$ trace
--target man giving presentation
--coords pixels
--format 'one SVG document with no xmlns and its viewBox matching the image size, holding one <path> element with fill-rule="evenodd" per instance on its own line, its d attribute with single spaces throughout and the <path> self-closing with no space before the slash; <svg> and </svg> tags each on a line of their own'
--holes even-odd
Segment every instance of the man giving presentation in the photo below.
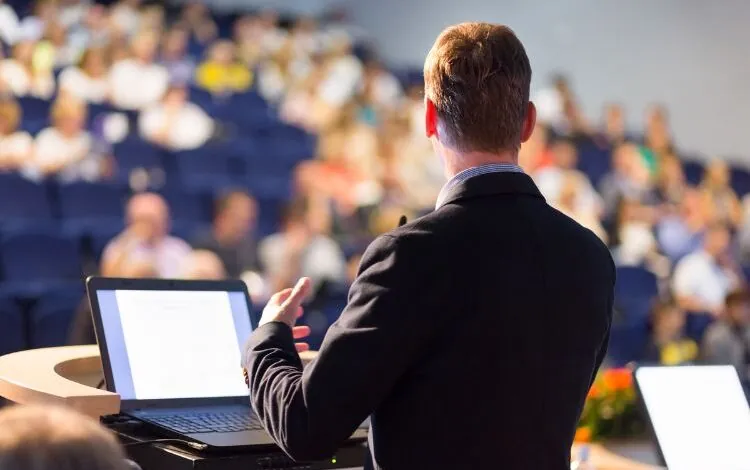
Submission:
<svg viewBox="0 0 750 470">
<path fill-rule="evenodd" d="M 305 327 L 293 328 L 311 284 L 305 279 L 274 296 L 264 310 L 261 323 L 250 338 L 244 354 L 252 403 L 268 432 L 291 457 L 304 462 L 329 457 L 369 415 L 371 420 L 369 465 L 375 469 L 568 469 L 574 432 L 590 384 L 605 354 L 611 321 L 615 269 L 608 250 L 593 233 L 548 205 L 530 177 L 518 165 L 518 150 L 534 129 L 537 110 L 529 100 L 531 67 L 522 43 L 507 26 L 466 22 L 443 30 L 428 55 L 424 66 L 426 132 L 443 163 L 448 180 L 437 199 L 434 211 L 377 238 L 367 249 L 343 312 L 327 333 L 316 359 L 303 369 L 293 341 L 305 335 Z"/>
</svg>

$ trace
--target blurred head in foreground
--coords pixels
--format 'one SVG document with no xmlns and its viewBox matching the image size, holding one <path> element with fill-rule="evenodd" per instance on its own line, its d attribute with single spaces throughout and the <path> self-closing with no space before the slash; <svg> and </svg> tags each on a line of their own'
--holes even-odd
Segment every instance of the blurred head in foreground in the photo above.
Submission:
<svg viewBox="0 0 750 470">
<path fill-rule="evenodd" d="M 427 135 L 432 141 L 436 152 L 443 157 L 446 173 L 451 176 L 468 166 L 499 161 L 515 162 L 521 143 L 529 139 L 534 128 L 537 113 L 529 98 L 531 67 L 523 45 L 510 28 L 503 25 L 484 23 L 463 23 L 445 29 L 437 39 L 426 59 L 424 69 L 426 106 L 425 117 Z"/>
<path fill-rule="evenodd" d="M 126 462 L 124 452 L 113 436 L 92 419 L 67 409 L 51 407 L 25 406 L 14 406 L 0 411 L 0 470 L 125 470 L 130 468 Z"/>
</svg>

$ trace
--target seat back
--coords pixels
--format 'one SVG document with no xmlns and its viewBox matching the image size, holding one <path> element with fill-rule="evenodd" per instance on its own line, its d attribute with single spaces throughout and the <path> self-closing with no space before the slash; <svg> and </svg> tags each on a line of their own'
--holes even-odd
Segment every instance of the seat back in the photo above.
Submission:
<svg viewBox="0 0 750 470">
<path fill-rule="evenodd" d="M 26 343 L 23 318 L 21 309 L 19 305 L 14 299 L 9 296 L 0 296 L 0 356 L 25 349 L 29 346 Z"/>
<path fill-rule="evenodd" d="M 11 232 L 0 239 L 0 262 L 4 279 L 13 282 L 56 281 L 78 279 L 82 276 L 81 265 L 81 258 L 77 242 L 73 239 L 52 231 L 29 231 Z"/>
<path fill-rule="evenodd" d="M 80 305 L 84 295 L 83 288 L 75 288 L 71 287 L 45 293 L 35 302 L 30 311 L 31 337 L 31 347 L 36 348 L 67 345 L 72 321 Z"/>
</svg>

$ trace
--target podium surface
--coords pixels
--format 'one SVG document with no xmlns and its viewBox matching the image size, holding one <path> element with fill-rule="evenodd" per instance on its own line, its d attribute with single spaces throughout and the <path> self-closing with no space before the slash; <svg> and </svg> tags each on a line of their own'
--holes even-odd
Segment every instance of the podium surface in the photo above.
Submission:
<svg viewBox="0 0 750 470">
<path fill-rule="evenodd" d="M 98 346 L 94 345 L 84 345 L 37 349 L 18 352 L 0 357 L 0 396 L 18 404 L 57 404 L 71 407 L 89 416 L 97 417 L 120 413 L 120 398 L 118 394 L 96 388 L 104 380 Z M 615 454 L 598 444 L 591 444 L 590 449 L 591 462 L 600 470 L 655 470 L 660 468 L 637 462 Z M 299 354 L 305 364 L 314 358 L 316 353 L 309 351 Z M 578 454 L 574 446 L 573 455 Z"/>
</svg>

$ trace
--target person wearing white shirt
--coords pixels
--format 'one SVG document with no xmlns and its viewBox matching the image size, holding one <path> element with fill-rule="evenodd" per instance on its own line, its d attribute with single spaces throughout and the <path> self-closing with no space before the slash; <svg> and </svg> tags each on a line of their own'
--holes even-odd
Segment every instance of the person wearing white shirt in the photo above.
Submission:
<svg viewBox="0 0 750 470">
<path fill-rule="evenodd" d="M 148 108 L 142 112 L 139 118 L 139 126 L 141 135 L 148 140 L 173 150 L 185 150 L 199 147 L 206 143 L 212 135 L 214 130 L 214 122 L 200 107 L 188 101 L 187 90 L 180 85 L 169 89 L 161 103 Z"/>
<path fill-rule="evenodd" d="M 11 6 L 3 3 L 3 0 L 0 0 L 0 40 L 7 45 L 13 45 L 16 41 L 18 39 L 20 22 L 18 16 Z"/>
<path fill-rule="evenodd" d="M 0 171 L 16 170 L 22 166 L 28 159 L 31 155 L 33 140 L 29 134 L 25 132 L 17 130 L 21 115 L 21 108 L 15 101 L 9 100 L 0 101 Z"/>
<path fill-rule="evenodd" d="M 116 62 L 110 70 L 110 84 L 112 96 L 111 100 L 114 105 L 125 109 L 136 110 L 155 104 L 163 97 L 168 87 L 169 75 L 165 67 L 154 63 L 154 59 L 158 42 L 156 35 L 150 32 L 144 32 L 134 38 L 131 44 L 133 57 Z"/>
<path fill-rule="evenodd" d="M 78 179 L 74 176 L 97 172 L 96 162 L 92 162 L 89 157 L 92 147 L 92 138 L 84 128 L 86 116 L 86 108 L 84 103 L 72 97 L 61 97 L 56 100 L 51 111 L 53 126 L 43 130 L 35 137 L 33 157 L 24 167 L 23 174 L 31 179 L 40 179 L 53 174 L 64 175 L 66 180 Z"/>
<path fill-rule="evenodd" d="M 340 37 L 333 48 L 331 58 L 327 61 L 325 75 L 317 90 L 318 97 L 327 105 L 336 108 L 344 105 L 354 96 L 363 74 L 363 67 L 359 59 L 351 54 L 351 44 L 347 38 Z"/>
<path fill-rule="evenodd" d="M 16 96 L 33 96 L 46 99 L 52 96 L 55 89 L 55 85 L 50 63 L 49 68 L 37 66 L 33 61 L 34 49 L 34 43 L 29 41 L 20 41 L 15 44 L 11 58 L 0 61 L 0 90 L 6 89 Z"/>
<path fill-rule="evenodd" d="M 386 70 L 377 62 L 369 62 L 365 69 L 363 84 L 364 89 L 367 94 L 370 103 L 379 107 L 391 108 L 395 107 L 403 96 L 403 90 L 397 78 L 391 73 Z"/>
<path fill-rule="evenodd" d="M 727 294 L 734 288 L 738 286 L 740 279 L 731 263 L 727 261 L 728 257 L 727 252 L 731 241 L 729 229 L 724 225 L 718 223 L 711 226 L 706 232 L 702 249 L 686 256 L 677 264 L 673 279 L 672 289 L 681 308 L 691 312 L 709 313 L 718 316 L 721 312 Z"/>
<path fill-rule="evenodd" d="M 107 73 L 108 66 L 104 49 L 100 48 L 91 48 L 86 51 L 77 66 L 70 66 L 63 70 L 59 77 L 59 86 L 61 91 L 69 93 L 82 100 L 92 103 L 103 103 L 108 99 L 110 84 Z"/>
<path fill-rule="evenodd" d="M 577 211 L 589 213 L 598 217 L 602 209 L 602 200 L 591 184 L 590 180 L 576 169 L 577 151 L 571 142 L 564 140 L 559 140 L 551 146 L 555 164 L 544 168 L 532 175 L 540 191 L 552 206 L 558 206 L 566 178 L 571 172 L 582 176 L 576 198 L 575 206 Z"/>
</svg>

